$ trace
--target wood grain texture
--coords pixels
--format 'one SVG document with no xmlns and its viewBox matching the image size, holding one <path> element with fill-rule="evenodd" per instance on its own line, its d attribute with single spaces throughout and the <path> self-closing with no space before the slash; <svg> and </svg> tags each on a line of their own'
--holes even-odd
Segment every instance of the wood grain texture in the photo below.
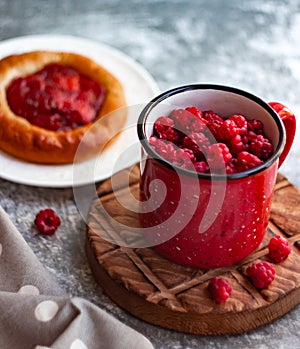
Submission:
<svg viewBox="0 0 300 349">
<path fill-rule="evenodd" d="M 130 227 L 138 227 L 138 216 L 132 209 L 136 203 L 129 194 L 128 183 L 131 195 L 137 199 L 139 192 L 139 170 L 136 166 L 119 173 L 102 183 L 98 189 L 98 195 L 91 207 L 88 219 L 86 249 L 91 268 L 96 279 L 110 297 L 121 307 L 137 317 L 155 325 L 187 333 L 211 335 L 235 334 L 251 330 L 267 324 L 282 316 L 300 303 L 300 254 L 298 242 L 300 241 L 300 192 L 284 177 L 278 174 L 271 214 L 271 220 L 263 241 L 257 250 L 238 264 L 229 267 L 205 270 L 181 266 L 167 260 L 150 248 L 133 248 L 123 247 L 116 243 L 122 234 L 117 228 L 116 220 Z M 245 271 L 248 265 L 257 260 L 268 260 L 266 247 L 271 237 L 279 234 L 284 236 L 289 240 L 292 250 L 290 256 L 283 263 L 275 264 L 276 278 L 268 289 L 260 290 L 255 288 L 246 275 Z M 233 290 L 229 299 L 225 303 L 217 304 L 210 298 L 207 288 L 209 280 L 215 276 L 225 277 L 230 283 Z M 126 234 L 126 239 L 136 239 L 134 235 Z M 124 204 L 130 201 L 131 209 L 126 209 Z"/>
</svg>

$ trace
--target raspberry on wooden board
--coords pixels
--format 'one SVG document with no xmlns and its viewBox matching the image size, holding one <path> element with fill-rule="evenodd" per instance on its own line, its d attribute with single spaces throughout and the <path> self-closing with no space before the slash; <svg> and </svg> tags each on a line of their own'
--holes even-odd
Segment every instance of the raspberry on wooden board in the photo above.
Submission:
<svg viewBox="0 0 300 349">
<path fill-rule="evenodd" d="M 214 299 L 216 303 L 221 303 L 227 300 L 229 297 L 232 291 L 232 287 L 226 279 L 219 277 L 220 278 L 215 277 L 210 280 L 208 287 L 208 289 L 212 298 Z"/>
<path fill-rule="evenodd" d="M 275 269 L 272 264 L 264 261 L 260 261 L 262 262 L 255 262 L 249 266 L 248 267 L 246 271 L 248 276 L 249 276 L 254 286 L 258 288 L 258 289 L 262 289 L 266 288 L 272 283 L 275 278 Z"/>
<path fill-rule="evenodd" d="M 277 263 L 279 263 L 285 260 L 289 255 L 291 251 L 288 240 L 285 238 L 279 235 L 276 236 L 270 239 L 268 246 L 269 251 L 268 256 L 271 260 Z"/>
</svg>

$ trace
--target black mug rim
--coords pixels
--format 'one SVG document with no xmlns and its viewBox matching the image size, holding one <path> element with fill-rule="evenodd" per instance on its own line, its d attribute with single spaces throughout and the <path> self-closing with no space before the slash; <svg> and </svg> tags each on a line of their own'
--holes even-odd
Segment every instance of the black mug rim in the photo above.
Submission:
<svg viewBox="0 0 300 349">
<path fill-rule="evenodd" d="M 173 88 L 162 93 L 155 97 L 144 107 L 139 116 L 137 124 L 137 132 L 141 145 L 150 156 L 164 166 L 181 174 L 201 179 L 212 180 L 210 179 L 222 180 L 226 179 L 231 180 L 245 178 L 258 173 L 270 167 L 278 159 L 284 148 L 286 137 L 285 129 L 279 115 L 275 112 L 273 108 L 260 98 L 253 94 L 235 87 L 216 84 L 190 84 Z M 145 125 L 148 115 L 154 107 L 171 96 L 190 90 L 198 90 L 220 90 L 241 95 L 255 102 L 265 109 L 273 118 L 279 130 L 279 138 L 277 146 L 272 156 L 262 164 L 254 168 L 245 171 L 232 174 L 228 174 L 200 173 L 179 167 L 169 162 L 163 158 L 156 152 L 153 149 L 149 143 L 145 133 Z"/>
</svg>

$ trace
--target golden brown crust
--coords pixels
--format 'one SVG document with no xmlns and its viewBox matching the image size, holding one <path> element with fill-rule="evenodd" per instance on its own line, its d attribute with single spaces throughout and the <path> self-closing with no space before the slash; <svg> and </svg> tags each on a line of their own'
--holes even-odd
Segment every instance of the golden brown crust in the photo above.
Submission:
<svg viewBox="0 0 300 349">
<path fill-rule="evenodd" d="M 112 74 L 92 60 L 79 54 L 47 51 L 35 51 L 17 55 L 12 55 L 0 60 L 0 148 L 14 156 L 30 162 L 56 164 L 73 162 L 78 147 L 85 134 L 92 129 L 92 137 L 85 137 L 85 146 L 77 156 L 75 160 L 80 161 L 94 155 L 124 126 L 126 119 L 126 112 L 120 108 L 126 106 L 125 94 L 122 85 Z M 8 105 L 6 95 L 6 89 L 14 78 L 26 76 L 34 73 L 50 63 L 57 63 L 71 66 L 81 73 L 105 86 L 106 90 L 106 96 L 95 121 L 101 119 L 101 121 L 82 126 L 70 131 L 58 132 L 47 130 L 31 124 L 25 118 L 15 115 Z M 116 110 L 120 111 L 111 113 Z"/>
</svg>

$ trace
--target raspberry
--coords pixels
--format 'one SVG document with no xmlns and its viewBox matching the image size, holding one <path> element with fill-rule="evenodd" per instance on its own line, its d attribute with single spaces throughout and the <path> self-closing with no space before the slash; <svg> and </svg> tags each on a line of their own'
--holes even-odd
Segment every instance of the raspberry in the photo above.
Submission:
<svg viewBox="0 0 300 349">
<path fill-rule="evenodd" d="M 224 122 L 223 118 L 211 110 L 205 110 L 207 111 L 203 111 L 202 115 L 204 119 L 209 123 L 207 124 L 220 124 Z"/>
<path fill-rule="evenodd" d="M 258 157 L 262 160 L 266 160 L 272 155 L 273 151 L 273 147 L 269 140 L 267 139 L 262 135 L 257 135 L 255 139 L 250 143 L 249 150 L 250 152 Z"/>
<path fill-rule="evenodd" d="M 188 131 L 200 132 L 198 133 L 202 132 L 202 133 L 206 131 L 207 129 L 206 121 L 203 118 L 202 120 L 198 119 L 195 118 L 195 119 Z"/>
<path fill-rule="evenodd" d="M 195 154 L 197 157 L 201 157 L 205 152 L 210 144 L 210 143 L 207 137 L 202 133 L 200 133 L 192 132 L 192 133 L 185 137 L 184 137 L 183 141 L 183 145 L 187 148 L 191 149 Z"/>
<path fill-rule="evenodd" d="M 232 159 L 232 156 L 227 146 L 223 143 L 215 143 L 210 146 L 207 151 L 207 161 L 210 167 L 216 169 L 222 169 L 222 166 L 225 166 L 225 164 L 230 163 Z"/>
<path fill-rule="evenodd" d="M 195 131 L 200 132 L 206 127 L 206 124 L 203 122 L 197 117 L 192 113 L 184 109 L 177 109 L 172 111 L 170 117 L 174 120 L 175 126 L 176 129 L 186 135 L 190 133 Z"/>
<path fill-rule="evenodd" d="M 151 136 L 149 139 L 149 143 L 156 152 L 166 160 L 169 161 L 175 165 L 183 167 L 189 169 L 193 169 L 193 163 L 196 159 L 193 151 L 189 149 L 185 148 L 182 149 L 177 147 L 176 145 L 170 142 L 160 139 L 155 136 Z"/>
<path fill-rule="evenodd" d="M 248 120 L 248 131 L 253 131 L 254 133 L 258 135 L 263 133 L 263 124 L 260 120 L 256 120 L 255 119 L 251 120 Z"/>
<path fill-rule="evenodd" d="M 221 303 L 225 301 L 229 298 L 231 291 L 232 293 L 232 288 L 231 286 L 226 279 L 222 278 L 217 278 L 215 277 L 210 280 L 208 287 L 208 289 L 212 298 L 214 299 L 216 303 Z"/>
<path fill-rule="evenodd" d="M 203 114 L 201 110 L 196 107 L 188 107 L 185 109 L 197 117 L 193 123 L 193 131 L 196 132 L 201 132 L 205 131 L 205 129 L 208 123 L 203 117 Z"/>
<path fill-rule="evenodd" d="M 176 149 L 174 144 L 169 142 L 161 141 L 153 148 L 157 151 L 157 153 L 160 155 L 165 159 L 171 162 L 174 162 L 177 157 L 176 157 L 175 153 Z"/>
<path fill-rule="evenodd" d="M 248 267 L 246 271 L 251 280 L 255 287 L 259 289 L 267 288 L 272 282 L 274 280 L 275 276 L 275 269 L 272 264 L 271 264 L 267 262 L 264 261 L 260 262 L 255 262 L 249 266 Z"/>
<path fill-rule="evenodd" d="M 179 148 L 176 152 L 176 156 L 178 157 L 177 162 L 180 166 L 188 169 L 192 169 L 193 164 L 192 163 L 196 161 L 196 159 L 193 151 L 187 148 L 183 148 L 181 149 Z"/>
<path fill-rule="evenodd" d="M 154 124 L 154 128 L 157 133 L 161 139 L 168 140 L 174 142 L 178 141 L 179 136 L 177 132 L 173 129 L 174 125 L 174 121 L 171 119 L 167 117 L 162 116 L 157 119 Z"/>
<path fill-rule="evenodd" d="M 242 135 L 246 134 L 248 126 L 246 125 L 248 125 L 247 121 L 244 116 L 237 114 L 230 116 L 229 119 L 229 120 L 233 121 L 237 126 L 238 128 L 239 134 Z"/>
<path fill-rule="evenodd" d="M 195 162 L 194 165 L 195 171 L 199 173 L 208 173 L 209 171 L 209 167 L 205 161 L 198 161 L 200 162 Z"/>
<path fill-rule="evenodd" d="M 226 165 L 226 173 L 228 174 L 232 174 L 237 173 L 237 169 L 234 162 L 233 161 L 227 164 Z"/>
<path fill-rule="evenodd" d="M 246 151 L 248 147 L 243 141 L 241 135 L 237 134 L 239 135 L 237 135 L 229 140 L 228 145 L 229 148 L 232 154 L 232 155 L 237 156 L 240 152 L 245 151 Z"/>
<path fill-rule="evenodd" d="M 288 240 L 283 237 L 279 235 L 278 235 L 270 239 L 270 241 L 268 247 L 269 250 L 268 257 L 274 261 L 274 262 L 279 263 L 286 259 L 290 253 L 291 251 Z"/>
<path fill-rule="evenodd" d="M 202 111 L 196 107 L 192 106 L 185 109 L 176 109 L 171 112 L 169 116 L 162 116 L 157 119 L 154 125 L 154 135 L 150 137 L 149 142 L 156 151 L 167 160 L 178 166 L 189 169 L 195 168 L 196 172 L 205 173 L 210 172 L 210 168 L 219 173 L 233 174 L 251 169 L 260 165 L 273 154 L 273 147 L 269 139 L 266 138 L 263 132 L 263 123 L 259 120 L 252 119 L 248 122 L 243 115 L 235 114 L 224 120 L 221 116 L 210 110 Z M 172 142 L 169 145 L 167 141 Z"/>
<path fill-rule="evenodd" d="M 149 139 L 149 143 L 151 144 L 153 148 L 157 148 L 161 145 L 165 143 L 161 140 L 156 137 L 158 136 L 152 135 Z"/>
<path fill-rule="evenodd" d="M 184 109 L 188 111 L 197 117 L 202 121 L 204 122 L 203 115 L 202 111 L 196 107 L 186 107 L 188 108 Z M 205 123 L 207 123 L 206 121 Z"/>
<path fill-rule="evenodd" d="M 155 141 L 155 136 L 152 136 L 150 142 L 155 151 L 166 160 L 177 166 L 189 169 L 193 169 L 193 161 L 195 161 L 195 157 L 193 151 L 189 149 L 185 148 L 183 149 L 179 148 L 174 144 L 170 142 L 165 142 L 164 140 L 156 139 Z"/>
<path fill-rule="evenodd" d="M 257 135 L 254 131 L 247 131 L 247 132 L 244 136 L 243 134 L 242 140 L 244 144 L 250 143 L 252 141 L 256 139 Z"/>
<path fill-rule="evenodd" d="M 155 121 L 154 126 L 154 127 L 158 133 L 159 133 L 165 129 L 167 127 L 174 127 L 174 121 L 168 117 L 162 116 Z"/>
<path fill-rule="evenodd" d="M 236 166 L 238 171 L 240 172 L 248 170 L 258 166 L 262 164 L 264 162 L 257 157 L 257 156 L 250 153 L 246 151 L 243 151 L 239 153 L 237 157 L 237 162 Z"/>
<path fill-rule="evenodd" d="M 48 208 L 43 210 L 39 211 L 35 218 L 34 222 L 39 232 L 44 235 L 53 235 L 57 229 L 60 224 L 60 219 L 57 215 L 54 210 Z"/>
<path fill-rule="evenodd" d="M 149 142 L 152 147 L 156 152 L 160 154 L 160 149 L 165 147 L 166 143 L 165 141 L 160 139 L 153 135 L 149 138 Z"/>
<path fill-rule="evenodd" d="M 223 122 L 224 121 L 222 117 L 210 110 L 206 111 L 203 111 L 203 117 L 207 122 L 207 126 L 209 130 L 215 138 L 218 138 L 218 132 L 219 128 Z"/>
<path fill-rule="evenodd" d="M 239 130 L 236 124 L 233 120 L 227 119 L 222 123 L 218 129 L 217 134 L 218 138 L 221 140 L 228 140 L 234 137 L 239 134 Z"/>
</svg>

